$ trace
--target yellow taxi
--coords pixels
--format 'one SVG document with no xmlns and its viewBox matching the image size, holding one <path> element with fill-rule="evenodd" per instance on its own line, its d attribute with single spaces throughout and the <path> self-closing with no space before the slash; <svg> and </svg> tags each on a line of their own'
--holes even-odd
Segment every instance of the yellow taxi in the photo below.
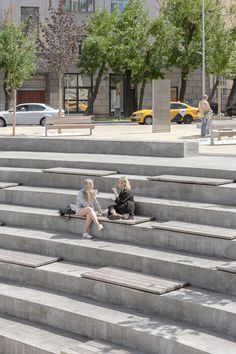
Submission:
<svg viewBox="0 0 236 354">
<path fill-rule="evenodd" d="M 77 108 L 77 103 L 74 101 L 65 101 L 65 110 L 68 111 L 72 112 L 76 112 Z M 79 109 L 81 112 L 85 112 L 87 108 L 87 104 L 81 101 L 79 101 Z"/>
<path fill-rule="evenodd" d="M 198 120 L 200 117 L 198 108 L 190 106 L 190 105 L 180 102 L 171 102 L 170 107 L 170 116 L 171 122 L 175 122 L 179 124 L 191 124 L 193 120 Z M 152 109 L 144 109 L 134 112 L 133 113 L 131 117 L 130 116 L 132 122 L 137 122 L 140 124 L 152 125 L 152 119 L 153 113 Z"/>
</svg>

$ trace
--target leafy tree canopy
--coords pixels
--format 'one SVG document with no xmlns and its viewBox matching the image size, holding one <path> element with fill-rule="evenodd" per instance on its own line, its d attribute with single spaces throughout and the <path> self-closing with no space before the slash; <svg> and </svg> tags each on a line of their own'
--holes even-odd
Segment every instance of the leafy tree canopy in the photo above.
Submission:
<svg viewBox="0 0 236 354">
<path fill-rule="evenodd" d="M 36 63 L 36 52 L 35 39 L 24 32 L 22 25 L 16 25 L 12 23 L 6 26 L 0 33 L 0 67 L 5 69 L 6 73 L 5 84 L 8 91 L 11 91 L 12 88 L 18 88 L 22 86 L 23 82 L 29 78 L 37 68 Z"/>
</svg>

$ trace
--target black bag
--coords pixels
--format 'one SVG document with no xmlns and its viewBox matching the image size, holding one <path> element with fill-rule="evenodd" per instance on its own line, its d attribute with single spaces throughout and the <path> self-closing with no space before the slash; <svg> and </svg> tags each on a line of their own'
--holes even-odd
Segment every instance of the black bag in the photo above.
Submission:
<svg viewBox="0 0 236 354">
<path fill-rule="evenodd" d="M 70 219 L 71 215 L 77 214 L 76 213 L 75 210 L 72 209 L 70 205 L 69 205 L 65 208 L 59 209 L 59 212 L 60 216 L 64 216 L 65 214 L 69 216 Z"/>
</svg>

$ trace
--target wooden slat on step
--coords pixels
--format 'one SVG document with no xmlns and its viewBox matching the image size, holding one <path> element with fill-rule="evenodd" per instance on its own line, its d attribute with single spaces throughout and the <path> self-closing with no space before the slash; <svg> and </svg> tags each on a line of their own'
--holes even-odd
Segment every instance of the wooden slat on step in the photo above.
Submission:
<svg viewBox="0 0 236 354">
<path fill-rule="evenodd" d="M 54 168 L 42 169 L 43 172 L 48 173 L 66 174 L 73 175 L 93 176 L 95 176 L 99 177 L 111 175 L 119 173 L 116 171 L 99 170 L 85 169 L 71 168 L 61 167 L 56 167 Z"/>
<path fill-rule="evenodd" d="M 126 219 L 113 220 L 109 220 L 109 218 L 101 216 L 99 216 L 98 219 L 101 222 L 107 222 L 123 224 L 130 225 L 135 225 L 147 222 L 152 220 L 153 219 L 152 217 L 140 216 L 134 216 L 134 218 L 132 219 L 124 220 Z M 69 217 L 74 218 L 85 219 L 85 217 L 83 217 L 75 215 L 72 215 Z"/>
<path fill-rule="evenodd" d="M 61 258 L 58 257 L 53 257 L 36 254 L 26 252 L 22 252 L 4 249 L 0 249 L 0 262 L 10 263 L 34 268 L 42 266 L 48 264 L 56 262 Z"/>
<path fill-rule="evenodd" d="M 183 287 L 187 285 L 186 282 L 174 280 L 156 276 L 145 274 L 123 269 L 111 267 L 105 267 L 93 271 L 87 272 L 81 274 L 82 277 L 95 280 L 122 286 L 134 289 L 157 294 L 160 295 Z"/>
<path fill-rule="evenodd" d="M 0 189 L 2 189 L 14 187 L 19 185 L 19 183 L 15 183 L 5 182 L 0 182 Z"/>
<path fill-rule="evenodd" d="M 226 263 L 221 265 L 222 266 L 217 266 L 217 269 L 223 271 L 227 272 L 234 273 L 236 274 L 236 261 L 232 261 L 231 263 L 230 261 Z"/>
<path fill-rule="evenodd" d="M 236 231 L 235 229 L 231 229 L 212 226 L 200 224 L 191 223 L 176 221 L 172 220 L 174 221 L 171 221 L 160 223 L 157 222 L 152 224 L 152 227 L 156 229 L 167 230 L 182 233 L 200 235 L 209 237 L 225 239 L 230 240 L 236 239 Z"/>
<path fill-rule="evenodd" d="M 148 177 L 149 180 L 156 181 L 170 182 L 177 183 L 195 184 L 202 185 L 210 185 L 215 186 L 233 183 L 234 181 L 230 179 L 208 178 L 200 177 L 187 176 L 173 175 L 172 175 L 161 175 L 157 176 L 154 176 Z"/>
</svg>

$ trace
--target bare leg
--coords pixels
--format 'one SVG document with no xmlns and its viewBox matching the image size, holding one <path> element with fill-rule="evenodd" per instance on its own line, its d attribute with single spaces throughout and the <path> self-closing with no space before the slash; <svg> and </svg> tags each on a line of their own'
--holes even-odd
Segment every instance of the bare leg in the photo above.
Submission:
<svg viewBox="0 0 236 354">
<path fill-rule="evenodd" d="M 84 233 L 89 233 L 90 228 L 93 221 L 92 217 L 88 214 L 86 215 L 86 219 L 84 227 Z"/>
<path fill-rule="evenodd" d="M 88 230 L 93 222 L 97 225 L 99 225 L 99 220 L 98 222 L 97 216 L 95 212 L 92 208 L 88 207 L 84 208 L 80 208 L 77 213 L 77 215 L 81 216 L 85 216 L 86 218 L 84 229 L 84 232 L 88 232 Z"/>
</svg>

